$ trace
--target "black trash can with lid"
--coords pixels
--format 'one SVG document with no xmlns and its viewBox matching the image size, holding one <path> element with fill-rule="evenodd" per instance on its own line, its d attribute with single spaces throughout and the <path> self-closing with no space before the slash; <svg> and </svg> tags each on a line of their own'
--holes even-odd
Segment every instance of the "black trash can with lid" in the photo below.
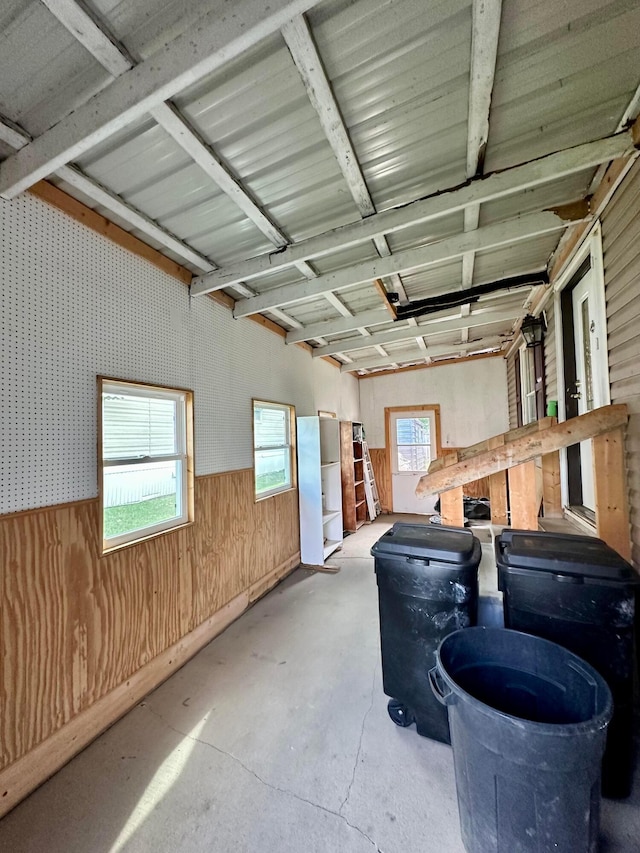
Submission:
<svg viewBox="0 0 640 853">
<path fill-rule="evenodd" d="M 632 566 L 601 540 L 594 537 L 506 529 L 495 541 L 499 588 L 503 591 L 505 626 L 542 637 L 560 644 L 590 663 L 606 680 L 613 694 L 614 712 L 608 731 L 602 778 L 603 794 L 609 797 L 626 797 L 630 794 L 633 765 L 633 711 L 634 627 L 640 578 Z"/>
<path fill-rule="evenodd" d="M 592 853 L 598 848 L 601 763 L 612 706 L 611 692 L 597 670 L 562 646 L 528 634 L 501 628 L 476 627 L 449 634 L 438 647 L 436 667 L 430 672 L 434 693 L 448 707 L 462 840 L 468 853 Z"/>
<path fill-rule="evenodd" d="M 441 639 L 453 631 L 476 624 L 478 597 L 478 567 L 481 557 L 480 541 L 468 530 L 425 524 L 397 523 L 372 546 L 379 596 L 379 605 L 383 684 L 384 693 L 391 697 L 388 707 L 391 718 L 397 725 L 408 726 L 415 720 L 418 734 L 450 744 L 449 730 L 446 711 L 434 697 L 429 685 L 428 672 L 435 662 L 435 653 Z"/>
</svg>

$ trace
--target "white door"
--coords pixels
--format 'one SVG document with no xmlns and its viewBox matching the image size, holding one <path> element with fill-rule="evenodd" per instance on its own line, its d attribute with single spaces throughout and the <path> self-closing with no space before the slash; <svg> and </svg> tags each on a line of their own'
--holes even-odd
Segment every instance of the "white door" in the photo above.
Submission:
<svg viewBox="0 0 640 853">
<path fill-rule="evenodd" d="M 391 413 L 390 425 L 391 439 L 391 459 L 393 512 L 400 513 L 425 514 L 434 512 L 434 506 L 437 496 L 417 499 L 415 492 L 419 480 L 426 473 L 431 461 L 436 455 L 436 430 L 435 415 L 433 411 L 426 410 L 418 411 L 408 410 Z"/>
<path fill-rule="evenodd" d="M 600 303 L 596 289 L 597 283 L 593 270 L 589 270 L 574 289 L 572 294 L 576 365 L 576 387 L 572 392 L 577 399 L 579 416 L 580 415 L 607 404 L 607 377 L 601 366 L 606 363 L 606 340 L 605 319 L 600 308 Z M 592 447 L 590 440 L 580 443 L 582 492 L 584 506 L 595 511 Z"/>
</svg>

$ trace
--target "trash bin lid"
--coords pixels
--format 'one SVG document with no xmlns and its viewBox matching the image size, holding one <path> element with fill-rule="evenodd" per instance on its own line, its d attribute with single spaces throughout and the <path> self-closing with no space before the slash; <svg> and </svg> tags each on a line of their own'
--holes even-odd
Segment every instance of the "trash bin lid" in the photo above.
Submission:
<svg viewBox="0 0 640 853">
<path fill-rule="evenodd" d="M 500 571 L 514 573 L 534 571 L 578 576 L 587 581 L 591 580 L 611 583 L 640 584 L 640 577 L 631 565 L 603 541 L 594 537 L 566 534 L 553 534 L 537 531 L 504 530 L 496 539 L 496 552 Z"/>
<path fill-rule="evenodd" d="M 478 561 L 477 539 L 470 530 L 427 524 L 415 524 L 398 522 L 373 545 L 371 552 L 374 557 L 410 557 L 462 565 Z"/>
</svg>

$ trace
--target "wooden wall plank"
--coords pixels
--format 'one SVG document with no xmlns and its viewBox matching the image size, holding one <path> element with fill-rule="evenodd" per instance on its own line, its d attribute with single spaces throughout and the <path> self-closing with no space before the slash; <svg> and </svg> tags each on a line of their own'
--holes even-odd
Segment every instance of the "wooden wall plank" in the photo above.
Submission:
<svg viewBox="0 0 640 853">
<path fill-rule="evenodd" d="M 392 513 L 392 488 L 390 476 L 390 464 L 387 450 L 384 446 L 383 448 L 369 448 L 370 455 L 382 510 L 384 513 Z"/>
<path fill-rule="evenodd" d="M 560 455 L 558 451 L 542 456 L 541 462 L 542 466 L 543 496 L 543 513 L 545 518 L 563 518 L 563 512 L 561 494 L 560 459 Z"/>
<path fill-rule="evenodd" d="M 531 530 L 538 530 L 538 511 L 539 505 L 536 480 L 536 463 L 532 460 L 508 469 L 509 495 L 511 519 L 511 526 L 516 529 Z"/>
<path fill-rule="evenodd" d="M 596 512 L 596 525 L 597 535 L 627 560 L 631 560 L 630 523 L 625 470 L 624 431 L 620 428 L 609 433 L 593 438 L 594 481 Z"/>
<path fill-rule="evenodd" d="M 277 567 L 299 559 L 299 527 L 296 489 L 256 503 L 252 469 L 195 478 L 195 524 L 99 557 L 99 506 L 97 500 L 0 517 L 0 625 L 3 653 L 0 657 L 0 768 L 11 765 L 122 684 L 247 589 L 259 596 L 262 582 Z"/>
</svg>

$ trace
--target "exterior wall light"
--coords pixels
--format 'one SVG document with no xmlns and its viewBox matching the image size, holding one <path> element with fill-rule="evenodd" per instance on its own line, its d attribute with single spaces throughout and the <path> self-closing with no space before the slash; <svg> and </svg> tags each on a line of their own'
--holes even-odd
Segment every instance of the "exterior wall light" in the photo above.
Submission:
<svg viewBox="0 0 640 853">
<path fill-rule="evenodd" d="M 536 347 L 542 343 L 546 326 L 543 315 L 537 318 L 531 315 L 527 315 L 523 320 L 521 326 L 521 331 L 526 343 L 527 348 Z"/>
</svg>

